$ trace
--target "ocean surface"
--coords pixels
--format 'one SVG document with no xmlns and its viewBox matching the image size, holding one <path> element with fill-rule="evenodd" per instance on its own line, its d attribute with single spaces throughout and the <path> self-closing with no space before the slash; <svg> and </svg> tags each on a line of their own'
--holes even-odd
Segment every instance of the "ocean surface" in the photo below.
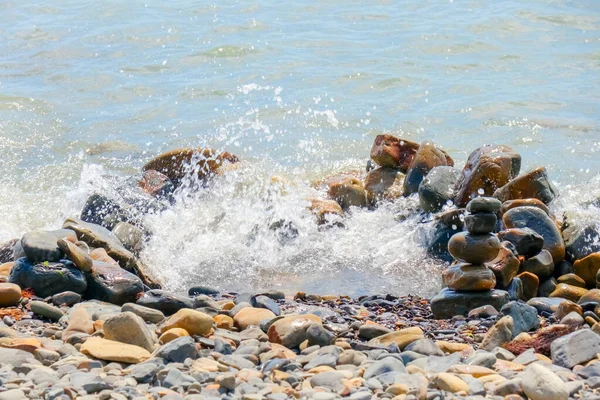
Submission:
<svg viewBox="0 0 600 400">
<path fill-rule="evenodd" d="M 449 152 L 460 168 L 471 151 L 485 143 L 510 145 L 523 156 L 523 170 L 546 165 L 562 196 L 552 207 L 559 217 L 566 212 L 587 220 L 600 220 L 600 211 L 590 203 L 600 195 L 600 0 L 518 0 L 274 1 L 180 1 L 2 0 L 0 10 L 0 242 L 18 237 L 30 229 L 59 227 L 67 216 L 75 216 L 93 191 L 110 192 L 116 180 L 135 174 L 147 160 L 163 151 L 182 146 L 210 146 L 235 153 L 244 161 L 239 169 L 218 179 L 214 186 L 186 196 L 164 213 L 148 216 L 145 223 L 154 233 L 140 255 L 173 290 L 183 290 L 192 284 L 207 284 L 237 290 L 268 288 L 354 294 L 378 292 L 431 294 L 440 288 L 439 264 L 427 258 L 423 248 L 431 229 L 422 216 L 410 211 L 418 200 L 409 197 L 374 210 L 352 210 L 343 229 L 318 230 L 306 208 L 306 198 L 320 194 L 311 183 L 335 173 L 364 168 L 374 136 L 388 131 L 413 141 L 433 140 Z M 267 227 L 280 217 L 292 221 L 299 232 L 294 240 L 284 240 Z"/>
</svg>

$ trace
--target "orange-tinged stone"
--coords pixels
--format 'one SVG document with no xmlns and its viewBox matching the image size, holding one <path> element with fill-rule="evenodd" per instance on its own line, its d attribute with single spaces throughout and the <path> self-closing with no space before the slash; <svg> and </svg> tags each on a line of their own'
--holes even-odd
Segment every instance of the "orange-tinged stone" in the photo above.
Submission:
<svg viewBox="0 0 600 400">
<path fill-rule="evenodd" d="M 435 343 L 438 348 L 445 353 L 453 353 L 472 350 L 472 348 L 470 345 L 462 343 L 456 343 L 438 340 Z"/>
<path fill-rule="evenodd" d="M 600 252 L 596 252 L 598 253 L 593 253 L 581 259 L 575 261 L 573 265 L 573 270 L 575 274 L 584 280 L 587 287 L 592 288 L 596 287 L 596 278 L 597 274 L 600 269 Z"/>
<path fill-rule="evenodd" d="M 94 331 L 102 331 L 104 327 L 104 321 L 102 320 L 97 320 L 93 322 Z"/>
<path fill-rule="evenodd" d="M 497 384 L 506 381 L 507 379 L 500 375 L 495 374 L 497 375 L 487 375 L 477 378 L 479 380 L 484 384 L 491 383 Z"/>
<path fill-rule="evenodd" d="M 229 330 L 233 329 L 234 321 L 231 317 L 225 315 L 220 314 L 213 317 L 213 319 L 216 323 L 216 327 L 219 328 Z"/>
<path fill-rule="evenodd" d="M 510 371 L 514 371 L 517 372 L 522 371 L 526 368 L 523 365 L 516 363 L 504 360 L 498 359 L 494 365 L 493 367 L 496 372 L 499 373 Z"/>
<path fill-rule="evenodd" d="M 249 307 L 245 307 L 235 314 L 233 320 L 236 326 L 241 330 L 243 330 L 252 325 L 259 326 L 261 322 L 266 319 L 271 319 L 275 318 L 275 314 L 271 311 L 267 309 L 261 308 Z"/>
<path fill-rule="evenodd" d="M 163 333 L 160 337 L 159 340 L 160 343 L 165 344 L 170 342 L 176 339 L 181 337 L 190 336 L 188 332 L 184 329 L 180 328 L 171 328 Z"/>
<path fill-rule="evenodd" d="M 557 285 L 555 290 L 548 297 L 558 297 L 567 299 L 576 302 L 584 295 L 589 291 L 587 289 L 569 285 L 562 283 Z"/>
<path fill-rule="evenodd" d="M 38 339 L 34 338 L 5 338 L 8 339 L 6 342 L 0 342 L 1 347 L 14 349 L 26 351 L 33 354 L 35 350 L 42 347 L 42 343 Z"/>
<path fill-rule="evenodd" d="M 447 371 L 453 373 L 470 375 L 476 378 L 483 376 L 495 374 L 495 371 L 488 368 L 482 366 L 472 365 L 454 365 Z"/>
<path fill-rule="evenodd" d="M 228 311 L 234 308 L 235 307 L 235 303 L 232 301 L 227 300 L 223 300 L 218 302 L 217 302 L 220 306 L 222 311 L 223 310 Z"/>
<path fill-rule="evenodd" d="M 226 162 L 233 163 L 240 161 L 236 156 L 227 152 L 219 153 L 216 150 L 208 148 L 183 148 L 176 149 L 163 153 L 151 160 L 143 167 L 143 171 L 154 170 L 160 172 L 175 181 L 179 181 L 188 174 L 194 172 L 200 178 L 204 178 L 210 175 L 223 166 Z"/>
<path fill-rule="evenodd" d="M 145 349 L 138 346 L 117 342 L 96 337 L 91 337 L 84 342 L 80 349 L 82 353 L 101 360 L 127 363 L 132 364 L 136 364 L 144 361 L 151 357 L 151 354 Z"/>
</svg>

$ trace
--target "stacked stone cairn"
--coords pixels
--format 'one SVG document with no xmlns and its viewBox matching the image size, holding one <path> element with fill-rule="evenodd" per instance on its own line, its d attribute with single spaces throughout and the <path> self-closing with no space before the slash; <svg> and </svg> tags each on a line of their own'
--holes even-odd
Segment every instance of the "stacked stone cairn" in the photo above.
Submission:
<svg viewBox="0 0 600 400">
<path fill-rule="evenodd" d="M 469 214 L 464 217 L 464 223 L 468 232 L 461 232 L 453 235 L 448 244 L 448 249 L 455 261 L 452 265 L 443 272 L 443 280 L 446 287 L 432 300 L 431 307 L 435 315 L 441 318 L 450 318 L 454 315 L 460 314 L 465 315 L 473 309 L 485 305 L 491 305 L 499 309 L 508 301 L 508 292 L 501 290 L 496 290 L 496 277 L 494 272 L 485 264 L 494 260 L 500 252 L 501 244 L 497 236 L 493 233 L 497 223 L 497 215 L 502 203 L 495 198 L 479 197 L 467 203 L 467 210 Z"/>
</svg>

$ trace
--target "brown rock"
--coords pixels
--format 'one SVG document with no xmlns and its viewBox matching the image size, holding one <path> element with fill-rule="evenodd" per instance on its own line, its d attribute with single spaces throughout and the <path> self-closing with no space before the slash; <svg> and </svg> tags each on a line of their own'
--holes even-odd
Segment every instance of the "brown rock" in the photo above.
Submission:
<svg viewBox="0 0 600 400">
<path fill-rule="evenodd" d="M 368 344 L 372 346 L 382 347 L 386 347 L 392 344 L 396 344 L 400 350 L 402 350 L 411 343 L 417 340 L 424 338 L 424 333 L 420 328 L 416 327 L 410 327 L 382 335 L 370 340 Z"/>
<path fill-rule="evenodd" d="M 497 288 L 506 288 L 517 274 L 520 267 L 520 261 L 509 247 L 510 243 L 502 242 L 500 245 L 500 249 L 498 254 L 495 259 L 485 264 L 493 272 L 496 277 Z"/>
<path fill-rule="evenodd" d="M 448 162 L 447 154 L 436 147 L 433 143 L 427 142 L 423 142 L 420 147 L 407 172 L 403 184 L 403 194 L 406 196 L 417 192 L 420 184 L 431 169 L 437 166 L 442 166 L 453 165 L 452 161 L 450 165 Z"/>
<path fill-rule="evenodd" d="M 579 298 L 578 304 L 593 303 L 600 304 L 600 289 L 591 289 L 586 293 Z"/>
<path fill-rule="evenodd" d="M 8 307 L 16 305 L 20 301 L 21 295 L 21 289 L 18 285 L 11 283 L 0 283 L 0 307 Z"/>
<path fill-rule="evenodd" d="M 583 315 L 583 310 L 581 306 L 574 302 L 566 300 L 559 304 L 557 309 L 555 313 L 556 319 L 559 321 L 563 319 L 567 315 L 572 312 L 575 312 L 580 315 Z"/>
<path fill-rule="evenodd" d="M 502 187 L 495 191 L 494 196 L 501 201 L 505 201 L 519 199 L 526 199 L 535 198 L 541 200 L 543 203 L 548 204 L 557 197 L 557 191 L 548 178 L 546 169 L 544 167 L 535 169 L 512 180 Z"/>
<path fill-rule="evenodd" d="M 481 344 L 480 349 L 490 351 L 497 347 L 500 347 L 506 343 L 510 342 L 512 338 L 513 334 L 514 322 L 512 316 L 505 316 L 498 320 L 493 327 L 489 329 L 484 338 Z"/>
<path fill-rule="evenodd" d="M 521 164 L 521 156 L 515 152 L 509 146 L 484 146 L 471 153 L 460 177 L 457 184 L 457 195 L 454 203 L 459 207 L 464 207 L 472 199 L 481 196 L 492 196 L 497 189 L 505 185 L 519 173 Z"/>
<path fill-rule="evenodd" d="M 180 328 L 173 328 L 166 331 L 160 336 L 159 341 L 161 344 L 165 344 L 170 342 L 181 337 L 188 336 L 190 336 L 188 332 L 184 329 Z"/>
<path fill-rule="evenodd" d="M 452 236 L 448 244 L 448 250 L 453 257 L 457 260 L 475 264 L 480 264 L 492 261 L 497 257 L 500 249 L 500 242 L 495 234 L 487 234 L 475 235 L 464 232 L 460 232 Z"/>
<path fill-rule="evenodd" d="M 81 334 L 91 335 L 94 331 L 94 325 L 91 317 L 87 311 L 83 306 L 75 306 L 72 311 L 70 316 L 68 325 L 62 335 L 62 340 L 67 342 L 70 337 L 76 335 L 83 335 Z"/>
<path fill-rule="evenodd" d="M 57 245 L 73 263 L 77 268 L 84 272 L 91 272 L 93 264 L 93 259 L 85 251 L 81 249 L 73 243 L 67 240 L 63 239 L 57 239 Z"/>
<path fill-rule="evenodd" d="M 315 216 L 319 225 L 321 225 L 333 222 L 339 221 L 344 218 L 344 213 L 341 207 L 335 200 L 317 199 L 310 199 L 311 204 L 309 209 Z"/>
<path fill-rule="evenodd" d="M 580 298 L 588 292 L 587 289 L 569 285 L 563 283 L 558 285 L 557 286 L 554 292 L 551 293 L 549 297 L 558 297 L 573 301 L 574 302 L 578 302 Z"/>
<path fill-rule="evenodd" d="M 382 167 L 397 168 L 403 173 L 407 172 L 409 167 L 417 153 L 420 144 L 410 141 L 401 139 L 388 134 L 383 134 L 376 137 L 370 153 L 370 158 Z"/>
<path fill-rule="evenodd" d="M 571 273 L 560 276 L 557 280 L 558 283 L 563 283 L 568 284 L 574 286 L 585 288 L 586 284 L 584 280 L 580 277 L 573 273 Z"/>
<path fill-rule="evenodd" d="M 236 326 L 241 330 L 243 330 L 252 325 L 259 326 L 262 320 L 268 319 L 272 319 L 277 316 L 271 311 L 267 309 L 261 308 L 249 307 L 245 307 L 235 314 L 233 320 Z"/>
<path fill-rule="evenodd" d="M 328 195 L 333 199 L 339 203 L 341 207 L 345 210 L 352 206 L 365 207 L 367 204 L 367 195 L 362 182 L 357 178 L 349 176 L 335 177 L 327 181 L 328 187 Z"/>
<path fill-rule="evenodd" d="M 0 264 L 0 281 L 8 281 L 11 271 L 15 263 L 11 261 L 6 263 Z"/>
<path fill-rule="evenodd" d="M 403 192 L 403 182 L 404 176 L 399 169 L 387 168 L 380 167 L 370 171 L 365 178 L 364 186 L 366 191 L 369 202 L 373 203 L 382 200 L 392 200 L 401 197 Z"/>
<path fill-rule="evenodd" d="M 146 350 L 140 347 L 133 345 L 121 343 L 97 337 L 93 337 L 86 340 L 81 347 L 80 350 L 83 354 L 89 355 L 95 358 L 102 360 L 125 363 L 132 364 L 136 364 L 144 361 L 151 357 L 151 354 Z"/>
<path fill-rule="evenodd" d="M 171 316 L 161 327 L 160 331 L 165 332 L 170 329 L 175 328 L 181 328 L 186 330 L 191 335 L 207 336 L 210 333 L 214 322 L 211 316 L 195 310 L 189 309 L 181 309 Z"/>
<path fill-rule="evenodd" d="M 211 175 L 226 162 L 235 163 L 239 161 L 236 156 L 227 152 L 217 153 L 214 149 L 204 148 L 183 148 L 169 151 L 158 156 L 151 160 L 143 167 L 143 171 L 154 170 L 163 174 L 173 181 L 179 181 L 188 174 L 194 172 L 200 179 L 205 178 Z"/>
<path fill-rule="evenodd" d="M 213 319 L 217 328 L 229 330 L 233 330 L 232 329 L 234 325 L 234 320 L 230 317 L 226 315 L 220 314 L 219 314 L 213 317 Z"/>
<path fill-rule="evenodd" d="M 439 373 L 432 378 L 432 384 L 437 388 L 444 391 L 452 393 L 459 393 L 468 394 L 470 390 L 469 385 L 458 376 L 459 375 L 448 373 Z"/>
<path fill-rule="evenodd" d="M 322 322 L 318 316 L 311 314 L 305 314 L 303 315 L 290 315 L 277 320 L 268 329 L 267 334 L 270 342 L 274 343 L 281 344 L 288 348 L 293 348 L 299 346 L 306 338 L 306 329 L 313 323 L 321 324 Z"/>
<path fill-rule="evenodd" d="M 93 261 L 98 261 L 110 264 L 119 265 L 119 263 L 114 259 L 110 257 L 104 248 L 96 248 L 91 251 L 89 255 Z"/>
<path fill-rule="evenodd" d="M 529 272 L 523 272 L 516 276 L 520 278 L 523 284 L 523 300 L 526 301 L 534 297 L 536 297 L 538 290 L 540 282 L 539 278 L 535 275 Z"/>
<path fill-rule="evenodd" d="M 550 216 L 550 212 L 548 208 L 541 200 L 534 198 L 529 198 L 523 199 L 510 200 L 503 202 L 500 212 L 502 215 L 511 209 L 518 207 L 528 206 L 540 208 L 543 211 Z"/>
<path fill-rule="evenodd" d="M 471 291 L 486 291 L 494 288 L 496 284 L 496 279 L 494 273 L 484 265 L 475 265 L 462 263 L 458 263 L 450 266 L 450 267 L 443 271 L 442 277 L 445 285 L 454 290 Z"/>
<path fill-rule="evenodd" d="M 153 170 L 146 170 L 138 183 L 138 187 L 143 191 L 153 196 L 159 196 L 164 194 L 171 189 L 173 185 L 170 179 L 165 175 L 157 171 Z"/>
<path fill-rule="evenodd" d="M 586 287 L 591 288 L 596 287 L 596 276 L 600 268 L 600 254 L 598 251 L 597 253 L 593 253 L 581 259 L 575 261 L 573 265 L 573 270 L 575 274 L 583 279 L 586 285 Z"/>
</svg>

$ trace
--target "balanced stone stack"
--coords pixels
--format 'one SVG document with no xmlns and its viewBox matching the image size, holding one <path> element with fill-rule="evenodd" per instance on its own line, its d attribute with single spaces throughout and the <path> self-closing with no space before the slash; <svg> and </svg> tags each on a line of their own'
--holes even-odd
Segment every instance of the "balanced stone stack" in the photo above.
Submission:
<svg viewBox="0 0 600 400">
<path fill-rule="evenodd" d="M 500 210 L 501 204 L 496 198 L 478 197 L 467 204 L 467 210 L 469 214 L 464 217 L 464 224 L 468 231 L 455 234 L 448 243 L 448 249 L 455 261 L 450 267 L 443 272 L 443 280 L 446 287 L 430 302 L 435 318 L 450 318 L 455 315 L 465 315 L 472 309 L 485 305 L 491 305 L 499 310 L 508 300 L 508 293 L 501 290 L 495 290 L 496 278 L 493 271 L 484 264 L 497 258 L 501 247 L 499 239 L 494 233 L 497 221 L 496 213 Z"/>
</svg>

